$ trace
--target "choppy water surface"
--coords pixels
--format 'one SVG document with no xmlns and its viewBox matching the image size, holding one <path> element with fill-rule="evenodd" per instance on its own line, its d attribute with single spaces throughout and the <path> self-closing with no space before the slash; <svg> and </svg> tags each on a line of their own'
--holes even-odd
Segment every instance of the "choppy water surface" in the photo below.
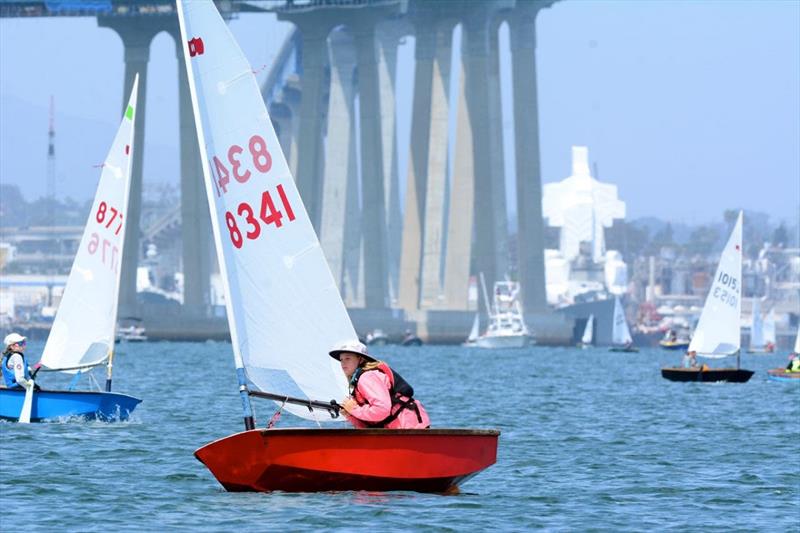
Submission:
<svg viewBox="0 0 800 533">
<path fill-rule="evenodd" d="M 785 364 L 785 355 L 743 356 L 742 366 L 758 371 L 747 385 L 669 383 L 660 377 L 660 365 L 677 363 L 678 354 L 652 350 L 629 354 L 536 347 L 523 350 L 490 351 L 450 347 L 405 348 L 393 346 L 375 350 L 411 381 L 437 427 L 496 428 L 502 431 L 497 464 L 465 484 L 459 496 L 400 493 L 246 494 L 225 492 L 192 453 L 200 445 L 243 429 L 229 343 L 123 345 L 115 364 L 115 389 L 144 399 L 130 422 L 112 424 L 78 421 L 24 425 L 0 422 L 0 496 L 3 502 L 1 529 L 92 531 L 186 529 L 221 530 L 386 529 L 488 530 L 685 529 L 798 530 L 800 417 L 800 386 L 767 381 L 765 369 Z M 256 401 L 259 425 L 264 425 L 274 409 L 270 402 Z M 42 345 L 30 344 L 29 353 L 36 362 Z M 299 423 L 285 414 L 281 427 Z"/>
</svg>

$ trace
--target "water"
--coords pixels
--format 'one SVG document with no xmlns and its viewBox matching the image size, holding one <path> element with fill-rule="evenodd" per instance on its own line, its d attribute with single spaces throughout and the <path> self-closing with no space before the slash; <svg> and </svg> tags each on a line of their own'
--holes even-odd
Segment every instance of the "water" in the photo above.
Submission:
<svg viewBox="0 0 800 533">
<path fill-rule="evenodd" d="M 459 496 L 398 493 L 247 494 L 225 492 L 192 453 L 198 446 L 243 429 L 229 344 L 148 343 L 123 345 L 115 366 L 115 389 L 144 399 L 129 422 L 111 424 L 81 421 L 24 425 L 0 422 L 0 496 L 3 502 L 2 529 L 19 524 L 27 530 L 107 531 L 156 530 L 297 530 L 328 529 L 348 531 L 366 528 L 382 530 L 599 530 L 689 529 L 798 531 L 800 494 L 800 466 L 798 462 L 800 386 L 767 381 L 765 369 L 786 364 L 785 355 L 743 356 L 743 366 L 758 371 L 747 385 L 672 383 L 660 378 L 660 365 L 677 363 L 681 354 L 652 350 L 629 354 L 538 347 L 494 352 L 456 347 L 386 348 L 373 350 L 395 366 L 413 384 L 437 427 L 500 428 L 499 462 L 465 484 Z M 264 425 L 273 411 L 271 402 L 256 400 L 259 425 Z M 42 346 L 31 342 L 28 352 L 36 362 Z M 285 414 L 280 427 L 297 424 L 297 420 Z"/>
</svg>

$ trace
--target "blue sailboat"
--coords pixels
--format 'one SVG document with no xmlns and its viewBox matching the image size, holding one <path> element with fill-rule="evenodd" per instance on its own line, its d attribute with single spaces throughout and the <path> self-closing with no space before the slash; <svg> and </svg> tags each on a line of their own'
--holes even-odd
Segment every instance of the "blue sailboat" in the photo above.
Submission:
<svg viewBox="0 0 800 533">
<path fill-rule="evenodd" d="M 125 420 L 141 401 L 131 396 L 111 392 L 113 356 L 123 249 L 128 206 L 138 80 L 137 76 L 120 126 L 104 164 L 94 201 L 57 313 L 41 358 L 41 370 L 73 374 L 74 378 L 68 390 L 42 390 L 31 381 L 28 387 L 0 388 L 0 418 L 24 423 L 69 417 L 108 420 Z M 105 391 L 73 390 L 79 378 L 101 364 L 106 366 Z"/>
</svg>

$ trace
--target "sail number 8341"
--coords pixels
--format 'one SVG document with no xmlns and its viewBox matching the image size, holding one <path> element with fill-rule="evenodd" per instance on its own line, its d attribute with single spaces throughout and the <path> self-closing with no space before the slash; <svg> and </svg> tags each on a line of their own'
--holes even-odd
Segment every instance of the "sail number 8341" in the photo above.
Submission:
<svg viewBox="0 0 800 533">
<path fill-rule="evenodd" d="M 276 190 L 283 208 L 284 212 L 276 209 L 272 196 L 268 190 L 263 191 L 261 198 L 261 204 L 257 215 L 252 206 L 245 202 L 240 203 L 236 212 L 247 223 L 246 232 L 243 234 L 233 213 L 229 210 L 225 214 L 225 223 L 230 235 L 231 242 L 236 249 L 242 248 L 245 236 L 248 240 L 255 240 L 262 234 L 261 222 L 265 227 L 273 223 L 279 229 L 283 224 L 282 219 L 285 213 L 289 221 L 294 221 L 295 215 L 287 197 L 282 184 L 278 184 Z"/>
</svg>

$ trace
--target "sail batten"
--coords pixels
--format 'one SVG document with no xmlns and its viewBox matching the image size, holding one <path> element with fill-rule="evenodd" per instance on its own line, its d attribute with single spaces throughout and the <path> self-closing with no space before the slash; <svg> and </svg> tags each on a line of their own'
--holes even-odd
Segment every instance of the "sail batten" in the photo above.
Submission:
<svg viewBox="0 0 800 533">
<path fill-rule="evenodd" d="M 334 345 L 357 337 L 280 147 L 251 68 L 213 2 L 178 2 L 178 12 L 205 182 L 216 248 L 223 278 L 235 363 L 255 388 L 263 392 L 325 402 L 342 399 L 347 393 L 347 385 L 338 363 L 327 352 Z M 300 406 L 286 405 L 285 409 L 303 418 L 316 419 L 317 415 Z"/>
<path fill-rule="evenodd" d="M 114 346 L 124 239 L 127 220 L 138 83 L 137 75 L 119 128 L 104 163 L 94 201 L 65 288 L 64 292 L 43 352 L 41 362 L 47 369 L 71 372 L 101 364 L 110 356 Z"/>
<path fill-rule="evenodd" d="M 735 354 L 741 347 L 740 321 L 741 311 L 742 228 L 743 216 L 741 211 L 735 225 L 723 251 L 696 328 L 689 346 L 689 350 L 705 357 L 720 357 Z"/>
</svg>

